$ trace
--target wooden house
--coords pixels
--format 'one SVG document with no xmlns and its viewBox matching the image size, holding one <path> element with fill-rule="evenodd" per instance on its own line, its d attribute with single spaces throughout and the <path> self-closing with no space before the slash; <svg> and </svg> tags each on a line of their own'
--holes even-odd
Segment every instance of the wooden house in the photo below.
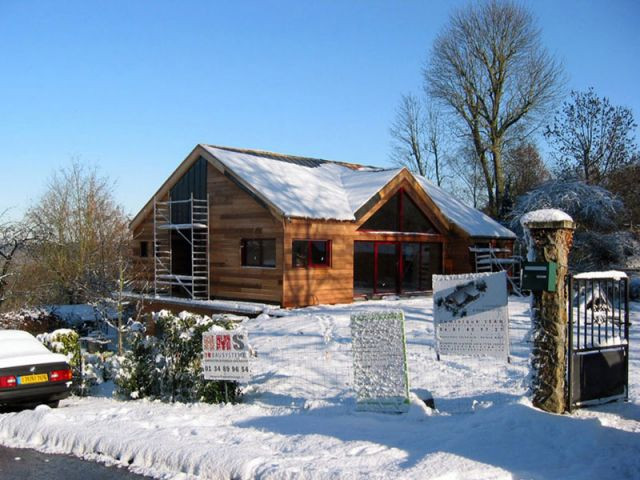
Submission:
<svg viewBox="0 0 640 480">
<path fill-rule="evenodd" d="M 482 213 L 463 204 L 427 180 L 402 168 L 388 169 L 266 152 L 200 144 L 184 160 L 131 222 L 138 272 L 148 290 L 157 296 L 187 296 L 194 299 L 227 299 L 269 302 L 288 307 L 327 303 L 349 303 L 357 297 L 430 291 L 432 274 L 470 272 L 475 270 L 469 247 L 490 245 L 511 248 L 516 235 Z"/>
</svg>

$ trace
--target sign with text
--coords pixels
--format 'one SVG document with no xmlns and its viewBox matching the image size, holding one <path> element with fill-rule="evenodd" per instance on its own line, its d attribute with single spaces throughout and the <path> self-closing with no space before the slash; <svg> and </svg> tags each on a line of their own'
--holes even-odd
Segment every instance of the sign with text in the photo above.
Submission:
<svg viewBox="0 0 640 480">
<path fill-rule="evenodd" d="M 386 413 L 403 413 L 408 411 L 409 403 L 409 390 L 407 369 L 404 318 L 403 311 L 373 311 L 351 313 L 351 328 L 354 372 L 354 385 L 356 396 L 356 410 Z"/>
<path fill-rule="evenodd" d="M 247 332 L 243 330 L 222 330 L 218 331 L 212 331 L 203 333 L 203 354 L 202 365 L 204 378 L 210 380 L 222 380 L 246 382 L 250 379 L 249 359 L 250 355 Z"/>
<path fill-rule="evenodd" d="M 436 350 L 438 355 L 447 354 L 509 358 L 508 299 L 506 272 L 456 275 L 433 275 L 434 318 L 436 341 Z"/>
</svg>

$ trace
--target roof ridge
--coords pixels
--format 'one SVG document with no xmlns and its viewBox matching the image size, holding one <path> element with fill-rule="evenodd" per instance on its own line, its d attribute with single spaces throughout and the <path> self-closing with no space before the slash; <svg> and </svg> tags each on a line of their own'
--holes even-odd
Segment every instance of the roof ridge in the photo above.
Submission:
<svg viewBox="0 0 640 480">
<path fill-rule="evenodd" d="M 282 153 L 265 150 L 251 149 L 228 146 L 206 144 L 202 144 L 209 147 L 240 153 L 247 154 L 275 160 L 295 162 L 320 165 L 326 163 L 339 165 L 353 170 L 357 170 L 361 168 L 379 168 L 350 162 L 324 159 L 315 157 L 309 157 Z"/>
</svg>

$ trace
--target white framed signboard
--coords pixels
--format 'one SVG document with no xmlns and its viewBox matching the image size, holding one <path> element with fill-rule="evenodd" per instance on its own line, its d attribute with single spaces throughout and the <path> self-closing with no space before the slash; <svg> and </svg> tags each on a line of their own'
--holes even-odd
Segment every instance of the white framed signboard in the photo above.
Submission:
<svg viewBox="0 0 640 480">
<path fill-rule="evenodd" d="M 248 336 L 245 330 L 238 329 L 236 330 L 226 330 L 212 331 L 203 333 L 203 354 L 202 365 L 204 378 L 208 380 L 222 380 L 244 382 L 250 381 L 250 368 L 249 363 L 250 353 L 249 349 Z"/>
<path fill-rule="evenodd" d="M 434 318 L 436 342 L 437 355 L 455 355 L 486 356 L 509 360 L 508 298 L 506 272 L 456 275 L 433 275 Z"/>
<path fill-rule="evenodd" d="M 402 311 L 372 311 L 351 313 L 351 326 L 354 378 L 354 387 L 356 395 L 356 410 L 386 413 L 403 413 L 409 410 L 409 391 L 407 367 L 404 316 Z"/>
</svg>

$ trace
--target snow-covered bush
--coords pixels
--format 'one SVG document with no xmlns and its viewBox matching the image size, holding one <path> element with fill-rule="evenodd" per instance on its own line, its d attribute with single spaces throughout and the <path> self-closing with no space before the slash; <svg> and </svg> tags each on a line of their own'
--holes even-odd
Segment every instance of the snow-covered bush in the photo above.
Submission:
<svg viewBox="0 0 640 480">
<path fill-rule="evenodd" d="M 34 335 L 49 332 L 64 326 L 60 319 L 48 311 L 39 308 L 29 309 L 24 309 L 0 313 L 0 329 L 11 329 L 24 330 Z"/>
<path fill-rule="evenodd" d="M 82 351 L 82 375 L 83 387 L 85 391 L 89 391 L 93 387 L 101 384 L 106 381 L 113 380 L 114 375 L 114 371 L 119 363 L 116 355 L 112 352 L 104 352 L 90 353 Z"/>
<path fill-rule="evenodd" d="M 604 188 L 579 181 L 570 181 L 552 180 L 545 183 L 528 193 L 519 197 L 511 214 L 510 228 L 522 238 L 523 232 L 520 222 L 521 218 L 530 211 L 542 209 L 560 209 L 572 217 L 576 226 L 573 246 L 570 256 L 570 262 L 572 269 L 577 271 L 604 270 L 617 267 L 623 269 L 640 257 L 640 243 L 633 233 L 626 231 L 618 231 L 620 218 L 624 212 L 624 205 L 614 194 Z"/>
<path fill-rule="evenodd" d="M 53 352 L 65 355 L 73 373 L 73 380 L 72 391 L 76 394 L 81 395 L 85 395 L 87 390 L 84 381 L 82 373 L 82 354 L 81 352 L 78 333 L 70 329 L 62 328 L 49 333 L 45 333 L 37 335 L 37 339 Z"/>
<path fill-rule="evenodd" d="M 115 378 L 117 393 L 126 398 L 141 398 L 145 397 L 167 401 L 202 401 L 212 403 L 228 401 L 234 402 L 239 400 L 239 391 L 237 382 L 209 381 L 204 380 L 201 367 L 202 351 L 202 334 L 212 329 L 229 329 L 230 324 L 223 315 L 212 317 L 194 315 L 183 311 L 179 316 L 166 311 L 162 311 L 153 315 L 156 328 L 156 336 L 147 336 L 144 327 L 138 322 L 132 323 L 127 330 L 131 348 L 121 359 L 121 364 Z"/>
<path fill-rule="evenodd" d="M 81 363 L 81 353 L 79 341 L 79 335 L 74 331 L 70 329 L 59 329 L 49 333 L 44 333 L 37 336 L 37 339 L 42 343 L 50 350 L 55 353 L 59 353 L 66 356 L 69 363 L 72 367 L 79 367 Z"/>
<path fill-rule="evenodd" d="M 529 211 L 544 209 L 558 209 L 564 211 L 573 218 L 578 229 L 587 229 L 602 232 L 609 232 L 616 229 L 618 220 L 624 209 L 623 203 L 612 193 L 604 188 L 579 181 L 550 180 L 518 198 L 512 212 L 510 226 L 515 231 L 520 231 L 520 218 Z"/>
</svg>

